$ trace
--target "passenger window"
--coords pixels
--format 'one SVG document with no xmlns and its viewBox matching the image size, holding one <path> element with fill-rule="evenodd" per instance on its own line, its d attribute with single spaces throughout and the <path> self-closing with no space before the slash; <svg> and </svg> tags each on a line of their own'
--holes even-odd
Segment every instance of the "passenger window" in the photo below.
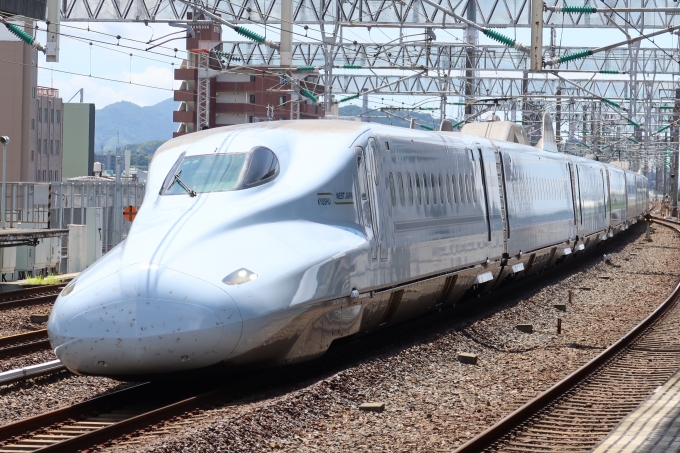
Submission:
<svg viewBox="0 0 680 453">
<path fill-rule="evenodd" d="M 396 205 L 396 198 L 394 182 L 394 178 L 392 172 L 390 172 L 389 175 L 389 181 L 390 195 L 392 206 L 395 207 Z"/>
<path fill-rule="evenodd" d="M 433 204 L 437 204 L 437 187 L 435 178 L 434 174 L 431 174 L 431 177 L 430 182 L 431 180 L 432 198 Z"/>
<path fill-rule="evenodd" d="M 445 200 L 444 185 L 443 183 L 441 174 L 438 175 L 438 180 L 440 192 L 440 200 L 442 204 L 445 204 Z"/>
<path fill-rule="evenodd" d="M 257 186 L 265 183 L 275 178 L 279 172 L 279 164 L 276 155 L 269 149 L 263 147 L 259 147 L 252 151 L 248 169 L 244 181 L 243 185 L 245 188 Z"/>
<path fill-rule="evenodd" d="M 411 205 L 412 206 L 414 201 L 413 196 L 413 192 L 412 181 L 410 173 L 407 172 L 407 184 L 409 201 L 409 205 Z"/>
<path fill-rule="evenodd" d="M 378 163 L 376 153 L 375 141 L 371 138 L 369 141 L 368 146 L 369 152 L 372 158 L 372 168 L 374 175 L 375 183 L 376 187 L 379 183 L 378 168 Z"/>
<path fill-rule="evenodd" d="M 451 204 L 453 204 L 452 203 L 451 182 L 449 178 L 448 174 L 445 174 L 446 184 L 446 188 L 448 199 L 448 203 Z"/>
<path fill-rule="evenodd" d="M 461 173 L 458 178 L 459 180 L 460 199 L 462 203 L 465 203 L 466 199 L 465 188 L 466 190 L 466 188 L 463 181 L 463 176 Z"/>
<path fill-rule="evenodd" d="M 471 188 L 469 178 L 467 174 L 465 176 L 465 186 L 467 194 L 467 201 L 468 203 L 472 203 Z"/>
<path fill-rule="evenodd" d="M 471 176 L 471 189 L 473 197 L 474 202 L 477 203 L 477 197 L 475 181 L 475 177 L 473 176 Z"/>
<path fill-rule="evenodd" d="M 399 193 L 401 207 L 405 205 L 405 198 L 402 174 L 398 171 L 398 179 Z"/>
<path fill-rule="evenodd" d="M 424 174 L 422 175 L 423 183 L 423 189 L 425 201 L 428 206 L 429 204 L 429 200 L 428 179 L 426 174 Z"/>
<path fill-rule="evenodd" d="M 416 172 L 415 176 L 416 188 L 416 192 L 418 203 L 418 205 L 422 205 L 421 188 L 419 175 Z"/>
</svg>

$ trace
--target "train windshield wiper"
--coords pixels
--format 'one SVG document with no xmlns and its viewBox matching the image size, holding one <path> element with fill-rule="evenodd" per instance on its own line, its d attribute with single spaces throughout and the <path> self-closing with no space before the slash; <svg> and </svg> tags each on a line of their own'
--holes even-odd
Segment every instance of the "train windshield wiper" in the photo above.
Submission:
<svg viewBox="0 0 680 453">
<path fill-rule="evenodd" d="M 195 191 L 188 186 L 184 180 L 180 177 L 181 171 L 181 169 L 179 172 L 175 173 L 173 177 L 173 181 L 168 188 L 169 189 L 176 182 L 188 193 L 190 197 L 194 197 L 197 195 L 196 191 Z"/>
</svg>

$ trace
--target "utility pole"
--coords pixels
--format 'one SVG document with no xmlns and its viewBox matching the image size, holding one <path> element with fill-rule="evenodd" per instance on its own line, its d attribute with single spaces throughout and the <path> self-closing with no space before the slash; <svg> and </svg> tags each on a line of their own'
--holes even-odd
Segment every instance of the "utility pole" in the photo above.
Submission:
<svg viewBox="0 0 680 453">
<path fill-rule="evenodd" d="M 543 69 L 542 49 L 543 17 L 543 12 L 544 4 L 543 0 L 531 0 L 531 32 L 530 55 L 530 71 L 539 71 Z M 473 3 L 472 1 L 467 4 Z"/>
<path fill-rule="evenodd" d="M 368 116 L 368 96 L 365 92 L 363 95 L 362 102 L 362 112 L 361 121 L 364 122 L 370 122 L 370 120 Z M 367 89 L 363 89 L 362 91 L 367 91 Z"/>
<path fill-rule="evenodd" d="M 680 88 L 677 88 L 675 92 L 675 103 L 673 111 L 673 120 L 674 124 L 672 128 L 672 142 L 670 147 L 672 154 L 671 185 L 670 192 L 672 209 L 671 216 L 678 218 L 678 162 L 679 164 L 678 152 L 680 152 L 679 143 L 680 134 L 679 127 L 677 123 L 680 119 Z"/>
<path fill-rule="evenodd" d="M 6 223 L 5 219 L 6 215 L 5 211 L 6 201 L 6 149 L 7 145 L 10 141 L 10 136 L 1 136 L 0 140 L 3 146 L 2 163 L 2 175 L 1 200 L 0 209 L 2 217 L 1 220 L 0 225 L 3 229 L 6 227 Z"/>
<path fill-rule="evenodd" d="M 478 42 L 477 39 L 478 32 L 475 28 L 468 26 L 465 31 L 465 35 L 467 47 L 466 52 L 465 90 L 465 99 L 467 104 L 474 98 L 476 93 L 476 61 L 475 50 Z M 472 22 L 476 22 L 476 2 L 471 0 L 467 2 L 466 13 L 467 19 Z M 468 116 L 473 113 L 473 107 L 469 104 L 465 106 L 465 115 Z"/>
<path fill-rule="evenodd" d="M 281 32 L 280 55 L 280 67 L 292 67 L 292 29 L 293 27 L 292 22 L 293 18 L 292 11 L 292 0 L 281 0 Z"/>
</svg>

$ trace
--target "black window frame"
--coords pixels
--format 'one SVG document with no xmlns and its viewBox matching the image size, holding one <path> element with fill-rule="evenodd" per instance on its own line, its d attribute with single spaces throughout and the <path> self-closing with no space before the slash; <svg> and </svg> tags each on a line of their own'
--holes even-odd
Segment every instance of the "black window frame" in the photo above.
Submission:
<svg viewBox="0 0 680 453">
<path fill-rule="evenodd" d="M 250 189 L 259 186 L 269 183 L 276 179 L 280 173 L 281 165 L 277 155 L 273 150 L 263 146 L 257 146 L 245 153 L 233 153 L 236 154 L 247 154 L 239 174 L 238 181 L 233 189 L 205 192 L 198 192 L 198 194 L 216 193 Z M 255 153 L 261 149 L 268 151 L 274 158 L 276 168 L 274 172 L 265 174 L 266 178 L 259 179 L 253 182 L 246 181 Z M 158 194 L 165 196 L 182 195 L 182 193 L 172 194 L 165 193 L 165 191 L 170 184 L 172 177 L 186 157 L 186 152 L 183 152 L 178 158 L 169 171 Z M 204 154 L 202 155 L 214 155 L 218 153 Z M 191 157 L 196 157 L 201 155 L 192 155 Z"/>
</svg>

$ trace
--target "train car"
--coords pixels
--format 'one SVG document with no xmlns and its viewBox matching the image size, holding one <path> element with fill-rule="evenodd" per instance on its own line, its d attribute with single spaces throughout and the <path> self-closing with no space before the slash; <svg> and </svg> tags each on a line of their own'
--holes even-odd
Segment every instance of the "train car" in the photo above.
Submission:
<svg viewBox="0 0 680 453">
<path fill-rule="evenodd" d="M 318 357 L 338 338 L 369 333 L 458 301 L 466 295 L 484 292 L 577 256 L 634 222 L 645 209 L 646 181 L 642 176 L 595 161 L 541 150 L 525 145 L 453 132 L 424 132 L 375 124 L 338 121 L 281 121 L 225 127 L 193 133 L 170 140 L 157 150 L 151 162 L 145 198 L 126 240 L 73 280 L 58 297 L 48 321 L 49 339 L 58 358 L 74 373 L 128 378 L 221 365 L 229 367 L 257 364 L 281 364 Z"/>
</svg>

